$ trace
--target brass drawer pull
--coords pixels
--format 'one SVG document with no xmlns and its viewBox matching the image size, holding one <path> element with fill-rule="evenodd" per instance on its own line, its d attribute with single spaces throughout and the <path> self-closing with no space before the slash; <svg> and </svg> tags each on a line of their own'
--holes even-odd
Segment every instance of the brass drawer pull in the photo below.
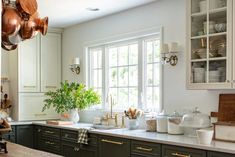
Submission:
<svg viewBox="0 0 235 157">
<path fill-rule="evenodd" d="M 54 134 L 54 132 L 50 131 L 45 131 L 45 133 Z"/>
<path fill-rule="evenodd" d="M 185 155 L 177 153 L 172 153 L 172 156 L 183 157 L 192 157 L 189 155 Z"/>
<path fill-rule="evenodd" d="M 58 88 L 55 86 L 45 86 L 45 88 Z"/>
<path fill-rule="evenodd" d="M 52 145 L 56 144 L 54 142 L 46 141 L 46 144 Z"/>
<path fill-rule="evenodd" d="M 150 152 L 154 149 L 151 148 L 147 148 L 141 147 L 136 147 L 137 150 L 145 151 Z"/>
<path fill-rule="evenodd" d="M 37 86 L 22 86 L 25 88 L 35 88 Z"/>
<path fill-rule="evenodd" d="M 100 141 L 107 143 L 109 143 L 117 145 L 123 145 L 123 142 L 118 142 L 104 139 L 103 139 Z"/>
<path fill-rule="evenodd" d="M 33 114 L 36 116 L 46 116 L 48 114 Z"/>
</svg>

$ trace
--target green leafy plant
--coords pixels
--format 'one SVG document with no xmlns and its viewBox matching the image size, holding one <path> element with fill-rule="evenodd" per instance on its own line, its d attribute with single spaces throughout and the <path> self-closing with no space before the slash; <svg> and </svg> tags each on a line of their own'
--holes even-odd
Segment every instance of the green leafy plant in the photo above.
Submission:
<svg viewBox="0 0 235 157">
<path fill-rule="evenodd" d="M 47 97 L 48 98 L 44 100 L 45 105 L 44 103 L 43 111 L 52 107 L 54 107 L 56 112 L 59 113 L 63 113 L 73 109 L 77 109 L 82 110 L 95 104 L 99 104 L 100 102 L 100 97 L 92 88 L 86 89 L 85 85 L 83 84 L 79 84 L 74 82 L 70 83 L 67 81 L 61 83 L 61 88 L 60 88 L 55 91 L 50 91 L 45 93 L 45 94 Z"/>
</svg>

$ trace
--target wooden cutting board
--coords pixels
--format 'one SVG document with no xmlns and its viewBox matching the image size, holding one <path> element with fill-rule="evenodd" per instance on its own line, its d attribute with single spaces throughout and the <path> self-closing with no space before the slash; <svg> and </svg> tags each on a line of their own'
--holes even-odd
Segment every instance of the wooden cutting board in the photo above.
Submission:
<svg viewBox="0 0 235 157">
<path fill-rule="evenodd" d="M 218 117 L 218 121 L 221 122 L 235 122 L 235 94 L 220 94 L 219 99 L 219 104 Z"/>
</svg>

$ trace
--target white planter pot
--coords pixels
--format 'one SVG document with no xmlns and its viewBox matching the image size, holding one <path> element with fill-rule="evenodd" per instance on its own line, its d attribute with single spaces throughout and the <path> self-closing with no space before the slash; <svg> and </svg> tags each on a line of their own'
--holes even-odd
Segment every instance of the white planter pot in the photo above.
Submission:
<svg viewBox="0 0 235 157">
<path fill-rule="evenodd" d="M 80 118 L 78 113 L 78 109 L 72 109 L 74 110 L 70 110 L 68 120 L 73 122 L 74 123 L 78 123 Z"/>
</svg>

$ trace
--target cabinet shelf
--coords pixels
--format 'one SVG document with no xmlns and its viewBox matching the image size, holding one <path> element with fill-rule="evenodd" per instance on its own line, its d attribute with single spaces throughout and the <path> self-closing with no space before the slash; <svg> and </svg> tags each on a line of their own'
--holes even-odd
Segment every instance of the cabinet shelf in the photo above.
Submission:
<svg viewBox="0 0 235 157">
<path fill-rule="evenodd" d="M 192 59 L 191 62 L 203 62 L 207 61 L 207 59 Z"/>
<path fill-rule="evenodd" d="M 194 13 L 190 16 L 194 17 L 203 16 L 207 14 L 207 12 L 196 12 L 198 13 Z"/>
<path fill-rule="evenodd" d="M 221 7 L 223 8 L 218 8 L 209 10 L 210 15 L 211 14 L 221 12 L 223 12 L 227 10 L 227 7 Z"/>
<path fill-rule="evenodd" d="M 192 39 L 197 39 L 206 38 L 208 36 L 206 35 L 202 35 L 200 36 L 196 36 L 190 38 Z"/>
<path fill-rule="evenodd" d="M 209 61 L 217 61 L 226 60 L 228 58 L 226 57 L 213 57 L 215 58 L 210 58 Z"/>
<path fill-rule="evenodd" d="M 217 33 L 209 34 L 209 37 L 219 36 L 223 35 L 227 35 L 227 32 L 219 32 L 221 33 Z"/>
</svg>

